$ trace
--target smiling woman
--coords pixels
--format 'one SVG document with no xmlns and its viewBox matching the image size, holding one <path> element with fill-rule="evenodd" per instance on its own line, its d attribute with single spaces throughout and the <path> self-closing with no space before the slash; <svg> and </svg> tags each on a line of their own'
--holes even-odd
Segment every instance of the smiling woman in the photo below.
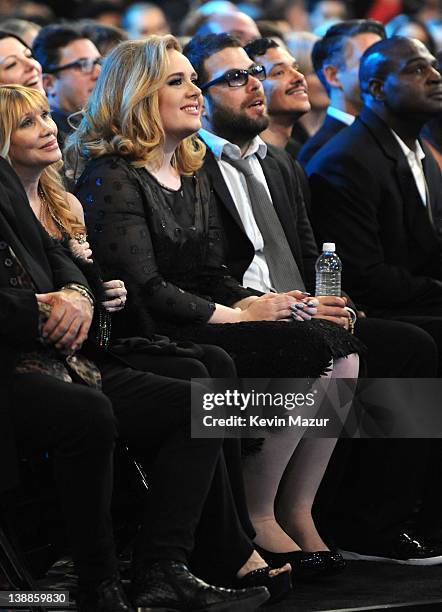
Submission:
<svg viewBox="0 0 442 612">
<path fill-rule="evenodd" d="M 11 33 L 0 30 L 0 85 L 17 84 L 32 88 L 44 93 L 42 81 L 42 71 L 41 66 L 37 60 L 33 57 L 31 49 L 18 37 Z"/>
<path fill-rule="evenodd" d="M 72 168 L 86 164 L 77 184 L 77 194 L 84 207 L 89 236 L 96 256 L 105 275 L 116 275 L 125 281 L 128 291 L 127 310 L 115 318 L 113 331 L 121 336 L 150 336 L 154 333 L 164 333 L 175 339 L 220 345 L 234 358 L 240 377 L 319 377 L 328 367 L 333 356 L 337 369 L 340 357 L 347 356 L 349 378 L 357 372 L 357 357 L 352 355 L 357 345 L 347 332 L 329 321 L 310 321 L 319 303 L 300 291 L 260 294 L 241 285 L 231 274 L 225 262 L 225 239 L 216 200 L 207 176 L 201 169 L 205 147 L 195 134 L 201 125 L 202 95 L 195 83 L 197 76 L 193 66 L 182 54 L 175 38 L 152 36 L 143 41 L 129 41 L 121 44 L 106 58 L 79 128 L 71 137 L 66 153 Z M 244 130 L 265 126 L 267 122 L 261 81 L 263 73 L 238 45 L 215 54 L 206 83 L 218 79 L 210 88 L 211 110 L 221 91 L 227 92 L 222 110 Z M 265 446 L 261 453 L 264 477 L 263 496 L 272 508 L 281 478 L 299 441 L 299 432 L 288 431 Z M 306 516 L 305 555 L 287 535 L 290 560 L 301 573 L 328 571 L 329 565 L 341 570 L 344 562 L 331 556 L 313 526 L 311 516 Z M 308 492 L 301 486 L 303 500 L 312 501 L 333 445 L 332 441 L 318 459 L 312 459 L 316 474 L 309 473 Z M 269 538 L 273 537 L 275 520 L 270 519 L 263 528 Z M 207 580 L 212 569 L 206 566 L 200 569 Z M 286 507 L 293 506 L 291 496 Z M 306 474 L 303 467 L 296 472 Z"/>
</svg>

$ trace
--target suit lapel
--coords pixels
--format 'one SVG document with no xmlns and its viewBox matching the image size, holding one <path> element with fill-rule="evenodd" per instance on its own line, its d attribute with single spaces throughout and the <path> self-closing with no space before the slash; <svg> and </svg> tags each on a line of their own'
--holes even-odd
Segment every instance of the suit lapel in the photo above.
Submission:
<svg viewBox="0 0 442 612">
<path fill-rule="evenodd" d="M 263 160 L 259 159 L 270 193 L 272 201 L 293 254 L 299 267 L 302 261 L 299 242 L 296 233 L 290 230 L 296 227 L 296 219 L 293 213 L 294 207 L 294 203 L 290 202 L 286 196 L 287 191 L 283 176 L 277 162 L 268 154 Z"/>
<path fill-rule="evenodd" d="M 386 156 L 394 161 L 397 181 L 401 196 L 405 222 L 411 237 L 418 243 L 424 252 L 432 252 L 438 243 L 436 234 L 429 217 L 428 211 L 423 203 L 407 159 L 387 125 L 374 113 L 365 108 L 359 117 L 368 127 Z"/>
<path fill-rule="evenodd" d="M 245 232 L 244 227 L 237 209 L 222 174 L 218 164 L 215 158 L 209 149 L 207 150 L 204 162 L 204 169 L 209 177 L 211 182 L 211 186 L 228 211 L 242 231 Z"/>
<path fill-rule="evenodd" d="M 20 181 L 7 162 L 0 160 L 0 232 L 2 237 L 11 247 L 32 278 L 38 289 L 47 289 L 51 277 L 43 268 L 46 256 L 42 248 L 40 230 L 39 226 Z M 41 255 L 41 260 L 36 261 L 35 254 Z"/>
<path fill-rule="evenodd" d="M 340 121 L 333 117 L 327 114 L 323 126 L 324 130 L 328 137 L 329 140 L 347 126 L 344 122 Z"/>
<path fill-rule="evenodd" d="M 404 204 L 404 217 L 410 234 L 424 252 L 433 252 L 435 248 L 438 248 L 438 241 L 435 230 L 430 220 L 427 206 L 431 206 L 431 195 L 426 207 L 423 203 L 414 178 L 405 155 L 401 150 L 397 158 L 396 171 L 399 186 Z M 429 194 L 431 194 L 430 186 L 427 182 Z"/>
<path fill-rule="evenodd" d="M 425 155 L 423 162 L 424 171 L 426 178 L 428 189 L 430 204 L 435 222 L 436 231 L 440 224 L 441 211 L 438 208 L 440 199 L 440 195 L 442 191 L 442 175 L 440 169 L 429 148 L 425 144 L 421 142 Z"/>
</svg>

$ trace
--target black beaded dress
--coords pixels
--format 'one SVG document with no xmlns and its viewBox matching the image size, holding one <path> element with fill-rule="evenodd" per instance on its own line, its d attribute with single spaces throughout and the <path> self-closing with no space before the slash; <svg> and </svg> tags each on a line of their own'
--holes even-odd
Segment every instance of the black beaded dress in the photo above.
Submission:
<svg viewBox="0 0 442 612">
<path fill-rule="evenodd" d="M 221 346 L 234 357 L 239 377 L 317 377 L 326 371 L 332 358 L 339 358 L 358 351 L 360 346 L 353 336 L 333 323 L 317 319 L 310 322 L 248 322 L 232 324 L 208 324 L 217 303 L 228 306 L 255 293 L 241 286 L 230 274 L 224 263 L 224 241 L 215 202 L 204 174 L 182 177 L 181 189 L 174 191 L 163 186 L 144 168 L 135 168 L 123 156 L 105 155 L 88 163 L 77 184 L 76 195 L 83 204 L 89 241 L 105 278 L 121 278 L 125 282 L 128 293 L 126 309 L 114 316 L 113 335 L 150 337 L 154 333 L 165 334 L 171 338 Z"/>
</svg>

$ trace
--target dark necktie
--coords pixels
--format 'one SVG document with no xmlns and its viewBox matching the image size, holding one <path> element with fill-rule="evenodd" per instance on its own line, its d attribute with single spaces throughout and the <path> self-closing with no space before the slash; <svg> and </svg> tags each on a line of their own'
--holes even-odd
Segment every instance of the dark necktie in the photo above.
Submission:
<svg viewBox="0 0 442 612">
<path fill-rule="evenodd" d="M 294 289 L 305 290 L 305 285 L 276 211 L 264 185 L 255 176 L 250 162 L 250 158 L 234 160 L 223 156 L 223 160 L 229 163 L 245 176 L 251 206 L 255 220 L 263 238 L 264 244 L 264 255 L 268 266 L 273 287 L 277 292 L 286 292 Z"/>
</svg>

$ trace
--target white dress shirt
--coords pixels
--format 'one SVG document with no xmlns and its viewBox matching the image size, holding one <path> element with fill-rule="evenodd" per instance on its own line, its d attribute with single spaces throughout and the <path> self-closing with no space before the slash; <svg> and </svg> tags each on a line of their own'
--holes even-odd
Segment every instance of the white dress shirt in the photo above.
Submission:
<svg viewBox="0 0 442 612">
<path fill-rule="evenodd" d="M 352 124 L 356 118 L 355 116 L 330 105 L 327 109 L 326 114 L 347 125 L 348 126 L 352 125 Z"/>
<path fill-rule="evenodd" d="M 409 166 L 414 178 L 415 182 L 423 203 L 426 207 L 427 203 L 427 187 L 422 161 L 425 157 L 425 154 L 418 140 L 416 140 L 414 150 L 410 149 L 400 137 L 392 130 L 391 130 L 407 159 Z"/>
<path fill-rule="evenodd" d="M 244 175 L 222 158 L 224 156 L 233 159 L 249 158 L 255 176 L 264 186 L 270 198 L 270 194 L 262 168 L 257 157 L 263 159 L 267 153 L 267 146 L 263 140 L 257 136 L 252 141 L 246 153 L 242 157 L 240 147 L 208 131 L 201 129 L 198 134 L 213 154 L 219 166 L 221 172 L 238 212 L 247 235 L 254 247 L 255 253 L 253 260 L 244 275 L 242 285 L 264 292 L 269 292 L 272 288 L 269 270 L 264 254 L 264 241 L 253 214 L 246 182 Z"/>
</svg>

